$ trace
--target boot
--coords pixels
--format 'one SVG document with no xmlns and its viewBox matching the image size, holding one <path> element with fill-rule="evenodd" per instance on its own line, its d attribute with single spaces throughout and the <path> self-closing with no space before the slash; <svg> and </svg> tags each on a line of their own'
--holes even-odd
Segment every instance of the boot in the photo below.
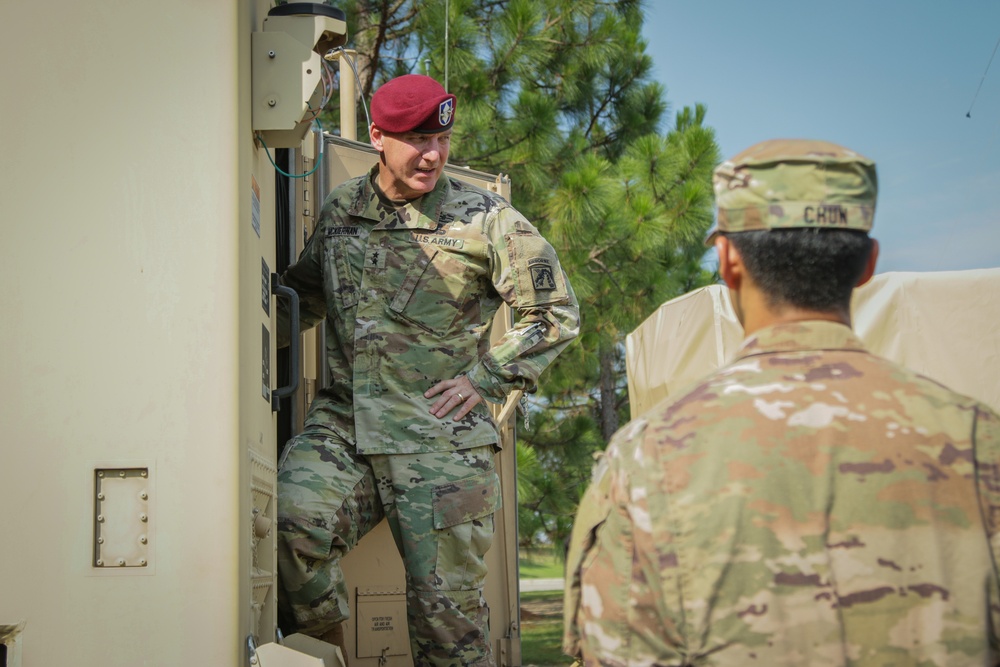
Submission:
<svg viewBox="0 0 1000 667">
<path fill-rule="evenodd" d="M 347 651 L 343 623 L 337 623 L 329 630 L 317 638 L 323 641 L 339 648 L 342 657 L 343 667 L 348 667 Z"/>
</svg>

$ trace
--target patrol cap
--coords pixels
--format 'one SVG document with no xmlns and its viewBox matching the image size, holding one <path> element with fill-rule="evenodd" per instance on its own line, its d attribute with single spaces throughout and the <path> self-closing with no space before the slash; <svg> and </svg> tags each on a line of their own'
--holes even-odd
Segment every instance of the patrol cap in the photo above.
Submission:
<svg viewBox="0 0 1000 667">
<path fill-rule="evenodd" d="M 869 231 L 872 227 L 877 194 L 876 168 L 873 161 L 847 148 L 825 141 L 793 139 L 779 139 L 758 143 L 719 165 L 714 172 L 713 180 L 716 202 L 716 222 L 706 238 L 706 245 L 711 246 L 719 232 L 738 232 L 787 228 L 833 228 Z"/>
<path fill-rule="evenodd" d="M 432 78 L 424 75 L 408 74 L 390 80 L 379 87 L 372 97 L 371 108 L 372 121 L 381 130 L 392 133 L 410 132 L 433 133 L 445 131 L 451 127 L 454 121 L 456 98 L 447 92 L 442 85 Z"/>
</svg>

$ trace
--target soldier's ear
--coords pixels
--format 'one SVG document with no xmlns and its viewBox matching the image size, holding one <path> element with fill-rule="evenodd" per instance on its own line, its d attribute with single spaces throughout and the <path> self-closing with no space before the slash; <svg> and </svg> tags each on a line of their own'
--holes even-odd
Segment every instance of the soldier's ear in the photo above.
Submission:
<svg viewBox="0 0 1000 667">
<path fill-rule="evenodd" d="M 737 249 L 732 245 L 727 237 L 720 235 L 714 240 L 719 259 L 719 275 L 731 290 L 738 290 L 741 286 L 745 270 L 742 258 Z"/>
<path fill-rule="evenodd" d="M 875 271 L 879 250 L 879 245 L 877 239 L 872 239 L 872 244 L 871 251 L 864 270 L 855 287 L 860 287 L 869 281 L 873 276 Z"/>
<path fill-rule="evenodd" d="M 370 143 L 379 153 L 383 153 L 383 133 L 373 122 L 369 128 Z"/>
</svg>

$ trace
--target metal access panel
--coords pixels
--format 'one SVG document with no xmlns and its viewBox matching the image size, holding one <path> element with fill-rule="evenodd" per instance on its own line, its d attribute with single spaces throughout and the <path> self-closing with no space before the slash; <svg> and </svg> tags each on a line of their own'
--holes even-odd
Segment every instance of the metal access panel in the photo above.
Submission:
<svg viewBox="0 0 1000 667">
<path fill-rule="evenodd" d="M 132 468 L 100 468 L 95 470 L 94 523 L 94 568 L 148 568 L 152 559 L 150 545 L 151 481 L 148 467 Z"/>
<path fill-rule="evenodd" d="M 349 664 L 353 667 L 409 667 L 412 663 L 405 617 L 405 577 L 403 565 L 387 523 L 383 520 L 342 562 L 349 590 L 351 619 L 344 624 Z M 520 640 L 517 575 L 516 472 L 513 414 L 518 395 L 510 398 L 505 406 L 494 409 L 503 448 L 496 456 L 496 467 L 500 477 L 503 507 L 494 517 L 496 529 L 493 544 L 487 555 L 488 573 L 484 595 L 490 608 L 491 639 L 498 665 L 520 665 Z M 312 216 L 296 215 L 296 237 L 302 247 L 327 194 L 345 180 L 366 173 L 377 161 L 378 155 L 370 145 L 324 134 L 315 192 L 306 188 L 298 194 L 298 211 L 312 211 Z M 510 182 L 505 177 L 448 165 L 445 170 L 448 175 L 497 193 L 510 200 Z M 314 339 L 314 350 L 304 350 L 303 374 L 307 390 L 313 377 L 318 385 L 325 376 L 324 337 L 318 334 Z M 496 317 L 493 333 L 506 331 L 512 321 L 509 309 L 503 307 Z M 298 397 L 298 410 L 304 413 L 308 405 L 300 390 Z"/>
</svg>

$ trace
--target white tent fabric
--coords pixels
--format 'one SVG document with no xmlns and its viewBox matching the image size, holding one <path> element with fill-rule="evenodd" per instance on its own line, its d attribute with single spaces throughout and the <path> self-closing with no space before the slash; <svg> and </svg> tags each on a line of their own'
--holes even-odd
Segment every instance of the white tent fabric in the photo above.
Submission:
<svg viewBox="0 0 1000 667">
<path fill-rule="evenodd" d="M 854 329 L 872 351 L 942 383 L 956 391 L 977 398 L 1000 412 L 1000 268 L 964 271 L 887 273 L 878 275 L 855 292 L 851 310 Z M 626 338 L 628 382 L 632 417 L 638 416 L 678 390 L 730 361 L 744 338 L 725 286 L 714 285 L 691 292 L 664 304 Z"/>
</svg>

